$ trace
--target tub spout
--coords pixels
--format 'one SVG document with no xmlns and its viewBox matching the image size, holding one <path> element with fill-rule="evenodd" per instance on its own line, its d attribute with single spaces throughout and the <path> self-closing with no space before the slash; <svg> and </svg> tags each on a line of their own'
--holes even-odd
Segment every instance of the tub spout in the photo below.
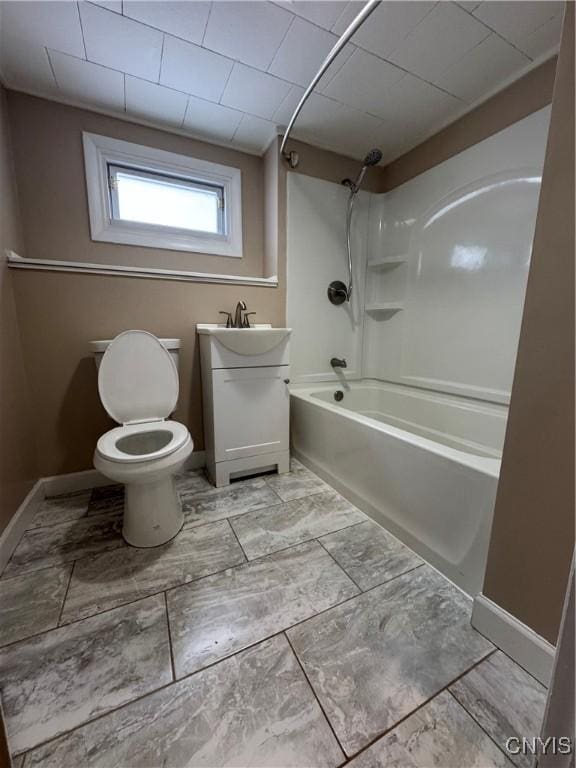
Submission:
<svg viewBox="0 0 576 768">
<path fill-rule="evenodd" d="M 346 368 L 347 366 L 346 360 L 342 358 L 342 359 L 334 357 L 330 360 L 330 364 L 332 368 Z"/>
</svg>

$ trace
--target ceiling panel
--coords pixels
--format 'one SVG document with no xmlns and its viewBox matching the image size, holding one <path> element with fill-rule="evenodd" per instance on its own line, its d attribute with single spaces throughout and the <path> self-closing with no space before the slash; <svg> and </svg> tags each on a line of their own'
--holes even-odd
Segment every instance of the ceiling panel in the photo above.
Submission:
<svg viewBox="0 0 576 768">
<path fill-rule="evenodd" d="M 203 48 L 166 35 L 164 43 L 160 83 L 169 87 L 216 102 L 219 101 L 233 66 L 233 61 Z"/>
<path fill-rule="evenodd" d="M 163 41 L 163 36 L 161 32 L 90 3 L 81 3 L 80 12 L 87 57 L 90 61 L 133 75 L 158 82 Z M 56 46 L 49 46 L 59 50 Z"/>
<path fill-rule="evenodd" d="M 86 58 L 77 4 L 70 2 L 24 2 L 13 1 L 1 3 L 2 27 L 8 36 L 44 47 L 50 48 L 82 58 Z"/>
<path fill-rule="evenodd" d="M 221 99 L 222 104 L 262 118 L 270 119 L 291 90 L 291 85 L 272 76 L 236 62 Z"/>
<path fill-rule="evenodd" d="M 490 1 L 481 3 L 473 12 L 474 16 L 485 23 L 509 41 L 517 43 L 537 29 L 552 18 L 562 13 L 563 3 L 552 0 L 526 0 L 521 3 L 522 8 L 520 13 L 518 0 L 511 1 L 505 0 L 500 0 L 496 2 Z"/>
<path fill-rule="evenodd" d="M 228 2 L 221 0 L 213 3 L 203 43 L 208 48 L 251 66 L 262 69 L 268 68 L 290 25 L 294 19 L 293 15 L 269 2 Z"/>
<path fill-rule="evenodd" d="M 502 82 L 508 78 L 518 69 L 529 64 L 530 60 L 517 49 L 495 34 L 492 34 L 467 53 L 451 67 L 435 78 L 434 82 L 445 90 L 467 101 L 472 102 L 481 98 L 491 91 L 495 82 Z"/>
<path fill-rule="evenodd" d="M 338 37 L 300 18 L 296 18 L 291 25 L 276 54 L 268 70 L 269 72 L 298 85 L 307 86 L 316 73 L 329 52 L 337 41 Z"/>
<path fill-rule="evenodd" d="M 124 0 L 123 9 L 124 15 L 194 43 L 201 44 L 202 42 L 212 3 L 198 0 L 174 2 L 170 0 L 157 1 L 153 0 L 148 0 L 141 2 L 134 0 Z"/>
<path fill-rule="evenodd" d="M 326 95 L 352 107 L 374 114 L 382 104 L 382 96 L 386 89 L 404 76 L 404 71 L 393 65 L 361 49 L 357 49 L 322 92 Z"/>
<path fill-rule="evenodd" d="M 125 84 L 126 112 L 153 122 L 164 123 L 178 128 L 182 125 L 188 102 L 188 95 L 132 76 L 126 75 Z"/>
<path fill-rule="evenodd" d="M 389 57 L 391 61 L 426 80 L 431 80 L 451 65 L 455 63 L 466 53 L 488 36 L 490 32 L 485 26 L 457 5 L 451 3 L 441 2 L 415 27 Z"/>
<path fill-rule="evenodd" d="M 298 16 L 306 19 L 321 27 L 326 30 L 331 30 L 349 4 L 346 0 L 342 1 L 312 0 L 293 0 L 290 2 L 274 2 L 280 7 L 282 7 Z M 362 3 L 356 3 L 359 12 Z"/>
<path fill-rule="evenodd" d="M 91 104 L 100 106 L 110 109 L 124 109 L 124 75 L 119 72 L 88 61 L 50 50 L 49 56 L 58 86 L 65 96 L 72 100 L 81 98 L 88 99 Z"/>
<path fill-rule="evenodd" d="M 278 127 L 287 125 L 297 104 L 325 55 L 364 5 L 361 0 L 305 0 L 189 2 L 170 0 L 120 0 L 17 2 L 0 0 L 0 73 L 4 83 L 13 88 L 113 112 L 261 153 Z M 499 88 L 526 72 L 534 59 L 543 60 L 558 48 L 563 4 L 525 0 L 496 2 L 413 0 L 383 0 L 326 73 L 295 124 L 295 136 L 361 159 L 372 143 L 378 144 L 388 159 L 413 146 Z M 47 54 L 50 50 L 57 83 Z"/>
<path fill-rule="evenodd" d="M 224 106 L 206 101 L 190 95 L 183 125 L 188 128 L 196 135 L 210 137 L 223 141 L 231 141 L 242 118 L 242 113 Z"/>
</svg>

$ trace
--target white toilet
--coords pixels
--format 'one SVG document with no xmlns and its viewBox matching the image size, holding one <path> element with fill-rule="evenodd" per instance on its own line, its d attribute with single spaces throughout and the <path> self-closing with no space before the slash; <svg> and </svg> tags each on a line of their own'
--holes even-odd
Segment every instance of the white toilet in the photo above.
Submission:
<svg viewBox="0 0 576 768">
<path fill-rule="evenodd" d="M 128 543 L 137 547 L 153 547 L 163 544 L 175 536 L 183 526 L 183 515 L 173 476 L 192 452 L 193 443 L 187 428 L 178 422 L 167 420 L 175 408 L 179 391 L 178 370 L 172 357 L 158 338 L 148 332 L 135 330 L 121 333 L 107 345 L 99 365 L 98 388 L 102 404 L 110 416 L 123 425 L 109 431 L 99 438 L 94 456 L 94 467 L 111 480 L 125 485 L 125 505 L 123 523 L 123 536 Z"/>
</svg>

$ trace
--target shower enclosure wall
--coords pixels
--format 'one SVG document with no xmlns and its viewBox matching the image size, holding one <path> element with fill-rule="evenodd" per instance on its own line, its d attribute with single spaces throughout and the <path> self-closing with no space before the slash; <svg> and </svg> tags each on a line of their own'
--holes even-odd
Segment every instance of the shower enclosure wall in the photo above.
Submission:
<svg viewBox="0 0 576 768">
<path fill-rule="evenodd" d="M 470 595 L 481 590 L 528 272 L 550 110 L 543 109 L 385 194 L 360 193 L 353 228 L 356 294 L 349 304 L 333 307 L 326 298 L 326 284 L 335 279 L 346 280 L 345 209 L 347 190 L 335 184 L 291 173 L 288 178 L 288 323 L 292 329 L 292 435 L 294 452 L 381 523 L 424 556 Z M 331 369 L 331 357 L 347 358 L 346 371 Z M 339 402 L 333 398 L 337 390 L 345 394 Z"/>
</svg>

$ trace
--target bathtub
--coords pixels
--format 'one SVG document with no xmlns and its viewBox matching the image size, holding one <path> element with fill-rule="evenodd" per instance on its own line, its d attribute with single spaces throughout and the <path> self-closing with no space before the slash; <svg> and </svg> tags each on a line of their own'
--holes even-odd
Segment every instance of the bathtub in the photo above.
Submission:
<svg viewBox="0 0 576 768">
<path fill-rule="evenodd" d="M 469 595 L 474 596 L 481 591 L 484 573 L 508 409 L 504 406 L 377 381 L 362 380 L 345 383 L 323 383 L 312 386 L 297 385 L 291 388 L 291 423 L 293 453 L 303 462 L 384 527 L 419 554 Z M 344 394 L 338 403 L 333 395 L 338 391 Z"/>
</svg>

